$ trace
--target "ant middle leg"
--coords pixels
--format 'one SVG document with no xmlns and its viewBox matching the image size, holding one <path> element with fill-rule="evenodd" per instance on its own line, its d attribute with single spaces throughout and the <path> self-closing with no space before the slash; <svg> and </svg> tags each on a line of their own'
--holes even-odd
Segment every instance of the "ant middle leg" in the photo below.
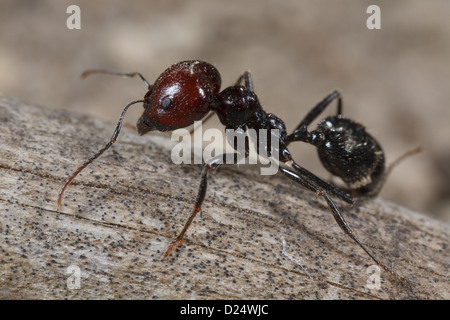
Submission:
<svg viewBox="0 0 450 320">
<path fill-rule="evenodd" d="M 197 196 L 195 201 L 194 206 L 182 230 L 176 238 L 170 243 L 166 252 L 163 258 L 167 258 L 170 254 L 173 251 L 181 244 L 184 237 L 188 229 L 192 223 L 196 215 L 202 211 L 201 207 L 205 198 L 207 189 L 207 180 L 208 173 L 211 169 L 215 169 L 221 164 L 227 164 L 227 159 L 233 158 L 234 163 L 238 163 L 242 156 L 241 154 L 237 153 L 231 153 L 227 154 L 223 154 L 212 158 L 209 162 L 204 164 L 201 175 L 201 180 Z"/>
</svg>

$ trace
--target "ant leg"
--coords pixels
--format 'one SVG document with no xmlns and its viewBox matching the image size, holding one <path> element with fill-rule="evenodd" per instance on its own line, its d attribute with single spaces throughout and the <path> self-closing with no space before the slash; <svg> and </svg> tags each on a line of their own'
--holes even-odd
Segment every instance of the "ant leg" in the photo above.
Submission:
<svg viewBox="0 0 450 320">
<path fill-rule="evenodd" d="M 293 141 L 302 141 L 306 142 L 307 126 L 323 112 L 329 105 L 333 100 L 338 99 L 337 115 L 342 115 L 342 99 L 340 94 L 338 91 L 334 91 L 320 102 L 311 110 L 307 114 L 304 118 L 291 134 L 287 138 L 287 142 L 288 144 Z"/>
<path fill-rule="evenodd" d="M 302 175 L 290 170 L 280 167 L 280 171 L 286 176 L 292 180 L 298 183 L 304 187 L 314 192 L 319 196 L 324 197 L 332 213 L 335 220 L 339 226 L 358 246 L 364 250 L 373 261 L 396 279 L 403 283 L 403 284 L 408 285 L 408 281 L 398 275 L 378 260 L 370 250 L 363 244 L 359 240 L 354 234 L 353 232 L 342 215 L 340 211 L 332 199 L 328 196 L 327 191 L 331 191 L 323 188 L 315 183 L 321 179 L 317 178 L 314 180 L 307 176 Z"/>
<path fill-rule="evenodd" d="M 339 188 L 335 186 L 324 181 L 306 169 L 299 165 L 295 162 L 291 160 L 290 164 L 292 167 L 300 176 L 305 177 L 322 189 L 325 190 L 334 196 L 352 205 L 355 203 L 355 199 L 344 189 Z"/>
<path fill-rule="evenodd" d="M 217 156 L 213 158 L 207 163 L 203 165 L 201 176 L 201 180 L 196 200 L 193 209 L 188 218 L 188 219 L 179 235 L 170 243 L 166 252 L 163 258 L 167 258 L 170 254 L 173 251 L 181 244 L 185 234 L 197 214 L 202 211 L 201 207 L 206 195 L 207 187 L 207 178 L 208 172 L 212 169 L 217 168 L 221 164 L 227 164 L 226 159 L 230 157 L 230 156 L 234 158 L 234 163 L 238 163 L 240 154 L 238 153 L 234 153 L 230 154 L 224 154 Z"/>
<path fill-rule="evenodd" d="M 388 166 L 380 179 L 380 180 L 375 188 L 369 192 L 363 195 L 358 195 L 358 199 L 362 201 L 373 198 L 374 197 L 378 195 L 385 183 L 393 168 L 397 166 L 400 162 L 404 161 L 407 158 L 422 151 L 422 147 L 416 147 L 410 150 L 409 150 L 400 156 L 396 159 Z"/>
<path fill-rule="evenodd" d="M 126 73 L 124 73 L 113 71 L 102 69 L 90 69 L 85 71 L 81 74 L 81 78 L 83 79 L 90 75 L 95 73 L 98 74 L 118 75 L 120 76 L 129 77 L 139 76 L 144 83 L 147 87 L 148 89 L 152 88 L 148 81 L 144 78 L 142 74 L 138 72 Z"/>
<path fill-rule="evenodd" d="M 391 172 L 393 168 L 399 164 L 401 162 L 410 156 L 413 155 L 422 151 L 422 148 L 419 146 L 407 151 L 392 162 L 388 167 L 385 174 L 386 176 Z"/>
<path fill-rule="evenodd" d="M 337 110 L 337 116 L 342 116 L 342 111 L 343 107 L 342 98 L 340 95 L 338 99 Z"/>
<path fill-rule="evenodd" d="M 245 71 L 238 79 L 235 84 L 237 86 L 241 85 L 243 80 L 244 82 L 244 84 L 245 88 L 246 88 L 253 92 L 254 91 L 253 86 L 253 81 L 251 75 L 251 74 L 249 71 Z"/>
<path fill-rule="evenodd" d="M 333 100 L 338 99 L 338 110 L 338 115 L 342 113 L 342 102 L 339 102 L 342 98 L 340 92 L 336 91 L 334 91 L 326 97 L 320 102 L 311 110 L 308 113 L 294 131 L 296 131 L 302 127 L 303 126 L 307 126 L 325 110 Z"/>
<path fill-rule="evenodd" d="M 109 141 L 106 145 L 90 158 L 83 163 L 67 180 L 61 189 L 58 195 L 57 202 L 58 209 L 61 204 L 64 191 L 67 187 L 72 181 L 82 170 L 96 159 L 108 149 L 115 143 L 120 132 L 125 114 L 130 106 L 139 103 L 144 102 L 144 100 L 136 100 L 129 103 L 123 110 L 117 125 L 113 134 Z"/>
</svg>

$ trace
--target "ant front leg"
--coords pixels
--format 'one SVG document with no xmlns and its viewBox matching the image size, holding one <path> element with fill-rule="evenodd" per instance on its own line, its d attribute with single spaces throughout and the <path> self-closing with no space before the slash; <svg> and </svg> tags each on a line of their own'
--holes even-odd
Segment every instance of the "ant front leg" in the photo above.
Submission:
<svg viewBox="0 0 450 320">
<path fill-rule="evenodd" d="M 58 210 L 61 205 L 63 196 L 65 190 L 75 177 L 86 167 L 94 161 L 113 145 L 116 141 L 121 130 L 124 117 L 129 107 L 135 104 L 140 103 L 145 103 L 145 100 L 136 100 L 129 103 L 123 110 L 116 127 L 112 136 L 107 144 L 95 154 L 87 160 L 70 176 L 68 178 L 63 186 L 60 190 L 58 194 L 57 202 Z"/>
<path fill-rule="evenodd" d="M 226 164 L 227 159 L 233 158 L 235 163 L 239 162 L 240 153 L 234 153 L 230 154 L 223 154 L 213 158 L 207 163 L 204 164 L 201 175 L 201 180 L 196 200 L 193 209 L 186 222 L 184 227 L 178 236 L 170 243 L 166 252 L 163 258 L 167 258 L 170 254 L 173 251 L 181 244 L 184 237 L 188 229 L 192 223 L 196 215 L 202 210 L 201 207 L 205 198 L 207 189 L 207 178 L 208 172 L 212 169 L 217 168 L 221 164 Z"/>
<path fill-rule="evenodd" d="M 291 134 L 287 136 L 287 144 L 294 141 L 298 141 L 309 142 L 308 138 L 307 126 L 323 112 L 330 104 L 333 100 L 338 99 L 337 114 L 338 116 L 342 115 L 342 97 L 338 91 L 334 91 L 320 102 L 311 110 L 308 113 L 300 123 Z"/>
<path fill-rule="evenodd" d="M 408 281 L 397 274 L 379 261 L 371 251 L 356 237 L 333 200 L 329 197 L 327 193 L 335 194 L 337 188 L 329 185 L 332 188 L 324 187 L 328 184 L 304 169 L 309 174 L 300 174 L 282 167 L 279 167 L 280 171 L 286 176 L 306 188 L 314 192 L 319 196 L 325 198 L 335 220 L 339 226 L 359 247 L 363 249 L 366 253 L 373 261 L 396 279 L 408 286 Z M 296 172 L 301 167 L 293 162 L 291 164 L 296 164 Z"/>
</svg>

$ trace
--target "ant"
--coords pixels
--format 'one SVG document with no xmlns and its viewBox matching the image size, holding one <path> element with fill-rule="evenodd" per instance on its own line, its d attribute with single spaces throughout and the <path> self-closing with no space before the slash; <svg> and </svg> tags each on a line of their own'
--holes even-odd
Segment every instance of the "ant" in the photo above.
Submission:
<svg viewBox="0 0 450 320">
<path fill-rule="evenodd" d="M 144 111 L 136 126 L 138 134 L 142 135 L 152 130 L 169 131 L 190 126 L 196 121 L 206 118 L 210 112 L 215 112 L 223 125 L 228 129 L 241 130 L 255 129 L 278 130 L 279 147 L 271 152 L 277 152 L 278 160 L 287 167 L 278 167 L 282 174 L 326 200 L 333 216 L 340 228 L 379 266 L 405 284 L 408 282 L 379 261 L 374 255 L 355 235 L 331 197 L 337 198 L 352 205 L 356 202 L 355 198 L 368 198 L 376 196 L 383 185 L 392 166 L 386 169 L 384 153 L 378 142 L 366 131 L 364 126 L 342 115 L 342 97 L 338 91 L 334 91 L 317 104 L 303 119 L 291 134 L 287 134 L 284 122 L 274 115 L 264 111 L 253 88 L 253 82 L 250 72 L 246 71 L 238 79 L 235 84 L 220 91 L 221 77 L 217 69 L 209 63 L 197 60 L 188 60 L 174 64 L 163 72 L 152 85 L 139 72 L 123 73 L 97 69 L 87 70 L 82 74 L 82 78 L 95 73 L 134 77 L 139 76 L 148 89 L 143 99 L 130 102 L 123 110 L 115 130 L 109 142 L 94 155 L 83 163 L 67 180 L 58 194 L 57 205 L 61 205 L 63 194 L 68 185 L 84 168 L 95 160 L 115 142 L 121 129 L 124 116 L 130 106 L 143 102 Z M 288 148 L 289 143 L 299 141 L 315 146 L 323 166 L 331 173 L 344 181 L 348 189 L 341 188 L 324 181 L 294 161 Z M 199 213 L 207 191 L 208 172 L 219 166 L 228 155 L 238 159 L 240 155 L 236 152 L 230 155 L 226 153 L 215 157 L 203 164 L 200 185 L 193 209 L 184 227 L 177 237 L 170 243 L 164 257 L 165 258 L 180 245 L 195 216 Z M 308 127 L 334 100 L 337 100 L 337 113 L 320 121 L 316 129 L 309 132 Z M 412 153 L 419 152 L 418 148 L 407 153 L 398 160 Z M 248 155 L 247 144 L 244 156 Z M 257 139 L 263 139 L 258 132 Z"/>
</svg>

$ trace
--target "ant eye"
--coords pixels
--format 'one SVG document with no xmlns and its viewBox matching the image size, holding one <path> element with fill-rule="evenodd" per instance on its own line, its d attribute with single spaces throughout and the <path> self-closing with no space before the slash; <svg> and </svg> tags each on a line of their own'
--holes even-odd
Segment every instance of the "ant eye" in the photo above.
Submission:
<svg viewBox="0 0 450 320">
<path fill-rule="evenodd" d="M 170 97 L 166 97 L 162 100 L 161 105 L 163 109 L 167 109 L 171 106 L 172 102 L 172 99 Z"/>
</svg>

